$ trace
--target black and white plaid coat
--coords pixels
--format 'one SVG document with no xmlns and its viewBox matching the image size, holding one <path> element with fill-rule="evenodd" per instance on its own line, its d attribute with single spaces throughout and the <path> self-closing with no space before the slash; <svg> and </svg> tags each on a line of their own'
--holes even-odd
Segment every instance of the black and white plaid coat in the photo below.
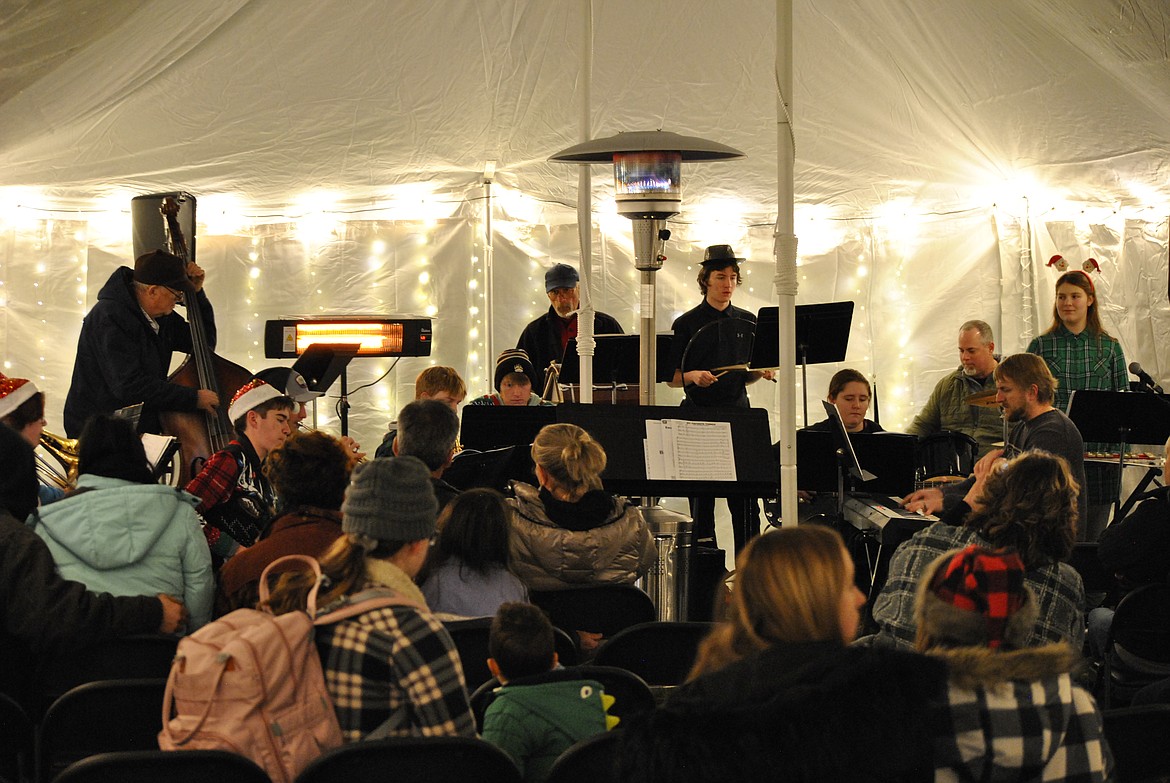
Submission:
<svg viewBox="0 0 1170 783">
<path fill-rule="evenodd" d="M 1092 783 L 1111 779 L 1112 759 L 1102 732 L 1101 715 L 1091 695 L 1072 682 L 1068 673 L 1074 655 L 1066 643 L 1004 652 L 975 647 L 930 650 L 927 654 L 944 659 L 949 667 L 948 691 L 943 709 L 939 711 L 935 744 L 936 781 L 1005 780 L 1063 781 L 1074 783 Z"/>
</svg>

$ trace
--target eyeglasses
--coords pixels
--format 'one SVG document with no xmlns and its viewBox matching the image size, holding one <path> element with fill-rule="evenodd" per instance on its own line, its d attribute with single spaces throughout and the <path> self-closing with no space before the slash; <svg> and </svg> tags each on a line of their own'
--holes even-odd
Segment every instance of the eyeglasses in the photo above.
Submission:
<svg viewBox="0 0 1170 783">
<path fill-rule="evenodd" d="M 165 288 L 174 296 L 177 303 L 182 303 L 184 300 L 184 292 L 180 290 L 175 289 L 168 286 L 162 286 Z"/>
</svg>

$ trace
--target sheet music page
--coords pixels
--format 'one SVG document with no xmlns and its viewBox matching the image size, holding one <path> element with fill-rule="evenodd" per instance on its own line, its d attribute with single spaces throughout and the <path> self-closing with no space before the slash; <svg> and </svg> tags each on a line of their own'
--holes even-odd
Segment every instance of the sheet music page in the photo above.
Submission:
<svg viewBox="0 0 1170 783">
<path fill-rule="evenodd" d="M 674 478 L 681 480 L 737 481 L 730 422 L 687 421 L 681 420 L 663 420 L 664 431 L 672 433 L 667 439 L 671 444 L 676 474 Z"/>
<path fill-rule="evenodd" d="M 644 442 L 646 474 L 648 480 L 667 480 L 671 477 L 667 467 L 667 453 L 669 449 L 665 443 L 662 421 L 647 420 L 645 423 L 647 436 Z"/>
<path fill-rule="evenodd" d="M 145 450 L 147 458 L 152 468 L 157 468 L 159 459 L 163 457 L 169 445 L 175 441 L 175 437 L 159 435 L 151 433 L 143 433 L 141 437 Z"/>
</svg>

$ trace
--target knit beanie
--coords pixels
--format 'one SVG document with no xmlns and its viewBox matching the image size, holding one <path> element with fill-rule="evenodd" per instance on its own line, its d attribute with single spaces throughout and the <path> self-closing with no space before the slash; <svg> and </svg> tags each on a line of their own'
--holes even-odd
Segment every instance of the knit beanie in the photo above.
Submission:
<svg viewBox="0 0 1170 783">
<path fill-rule="evenodd" d="M 379 541 L 394 541 L 411 542 L 429 538 L 434 533 L 438 507 L 431 480 L 430 472 L 422 461 L 412 455 L 392 458 L 378 458 L 357 466 L 352 475 L 342 507 L 342 528 L 344 532 L 364 535 Z"/>
<path fill-rule="evenodd" d="M 1037 600 L 1024 582 L 1025 568 L 1018 554 L 1010 550 L 990 550 L 973 544 L 963 549 L 945 553 L 930 564 L 919 579 L 916 618 L 920 631 L 935 644 L 948 647 L 977 646 L 993 649 L 1025 647 L 1038 616 Z"/>
<path fill-rule="evenodd" d="M 501 353 L 496 364 L 494 376 L 494 389 L 499 392 L 503 379 L 510 373 L 520 373 L 526 375 L 529 379 L 534 390 L 538 390 L 542 386 L 541 381 L 537 379 L 537 373 L 526 351 L 522 349 L 510 349 Z"/>
</svg>

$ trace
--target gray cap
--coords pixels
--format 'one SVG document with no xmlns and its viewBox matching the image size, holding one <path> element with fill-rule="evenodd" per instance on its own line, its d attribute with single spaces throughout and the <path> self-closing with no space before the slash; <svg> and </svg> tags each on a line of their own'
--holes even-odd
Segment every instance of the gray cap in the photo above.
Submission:
<svg viewBox="0 0 1170 783">
<path fill-rule="evenodd" d="M 412 455 L 392 458 L 378 458 L 357 466 L 352 475 L 342 507 L 344 532 L 365 535 L 380 541 L 398 541 L 411 542 L 429 538 L 434 533 L 437 514 L 439 509 L 432 485 L 430 472 L 422 461 Z"/>
</svg>

